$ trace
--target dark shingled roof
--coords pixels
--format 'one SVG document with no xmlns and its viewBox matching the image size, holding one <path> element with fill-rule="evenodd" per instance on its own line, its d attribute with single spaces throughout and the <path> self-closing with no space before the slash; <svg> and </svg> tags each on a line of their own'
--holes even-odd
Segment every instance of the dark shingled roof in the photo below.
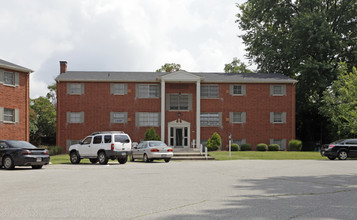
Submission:
<svg viewBox="0 0 357 220">
<path fill-rule="evenodd" d="M 56 79 L 56 81 L 88 82 L 160 82 L 159 77 L 166 75 L 171 73 L 163 72 L 110 72 L 102 71 L 98 72 L 88 71 L 70 71 L 60 74 Z M 296 83 L 297 81 L 288 77 L 284 75 L 278 74 L 254 73 L 230 73 L 200 72 L 187 72 L 203 78 L 202 82 L 207 83 L 233 83 L 231 82 L 238 83 Z"/>
<path fill-rule="evenodd" d="M 3 68 L 4 68 L 17 71 L 25 72 L 29 72 L 29 73 L 33 72 L 33 70 L 17 65 L 4 60 L 0 59 L 0 67 Z"/>
</svg>

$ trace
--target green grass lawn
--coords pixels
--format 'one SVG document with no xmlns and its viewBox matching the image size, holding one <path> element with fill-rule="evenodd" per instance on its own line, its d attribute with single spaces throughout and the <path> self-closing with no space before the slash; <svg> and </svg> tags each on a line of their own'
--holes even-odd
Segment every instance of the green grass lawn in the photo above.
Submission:
<svg viewBox="0 0 357 220">
<path fill-rule="evenodd" d="M 303 152 L 281 151 L 269 151 L 265 152 L 253 151 L 231 151 L 231 159 L 234 160 L 326 160 L 328 157 L 322 157 L 319 152 Z M 69 154 L 63 154 L 59 155 L 51 156 L 50 160 L 52 164 L 70 164 Z M 213 157 L 217 160 L 229 160 L 229 155 L 228 151 L 212 151 L 208 154 Z M 80 163 L 90 163 L 89 159 L 82 159 Z"/>
<path fill-rule="evenodd" d="M 256 151 L 232 151 L 231 154 L 231 159 L 234 160 L 325 160 L 328 158 L 326 157 L 322 157 L 319 152 L 304 152 L 282 151 L 268 151 L 264 152 Z M 227 151 L 212 151 L 208 154 L 213 157 L 217 160 L 229 160 L 229 152 Z"/>
</svg>

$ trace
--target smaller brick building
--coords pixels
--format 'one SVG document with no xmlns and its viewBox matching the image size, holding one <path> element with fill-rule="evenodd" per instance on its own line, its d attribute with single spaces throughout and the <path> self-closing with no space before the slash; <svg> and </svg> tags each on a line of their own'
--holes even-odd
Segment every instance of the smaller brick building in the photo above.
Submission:
<svg viewBox="0 0 357 220">
<path fill-rule="evenodd" d="M 0 59 L 0 139 L 4 139 L 21 140 L 29 141 L 29 74 L 33 71 L 24 67 L 8 62 L 4 60 Z"/>
<path fill-rule="evenodd" d="M 183 71 L 179 71 L 171 73 L 155 72 L 117 72 L 67 71 L 67 62 L 60 61 L 60 75 L 56 78 L 57 84 L 57 145 L 67 149 L 71 144 L 76 143 L 90 133 L 95 131 L 120 130 L 129 134 L 134 142 L 138 142 L 144 138 L 144 132 L 153 126 L 163 141 L 174 148 L 189 149 L 204 144 L 211 137 L 214 132 L 218 132 L 222 139 L 222 147 L 226 148 L 230 133 L 234 142 L 239 144 L 248 143 L 254 147 L 259 143 L 278 143 L 282 149 L 286 149 L 288 141 L 295 138 L 295 85 L 296 81 L 283 75 L 251 73 L 245 74 L 215 73 L 194 73 Z"/>
</svg>

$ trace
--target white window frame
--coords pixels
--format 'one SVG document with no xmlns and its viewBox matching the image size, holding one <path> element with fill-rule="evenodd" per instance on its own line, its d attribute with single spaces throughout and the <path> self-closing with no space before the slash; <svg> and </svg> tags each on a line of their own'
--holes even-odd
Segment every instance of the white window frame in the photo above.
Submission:
<svg viewBox="0 0 357 220">
<path fill-rule="evenodd" d="M 111 123 L 122 124 L 129 122 L 128 121 L 128 113 L 126 112 L 110 112 Z"/>
<path fill-rule="evenodd" d="M 127 84 L 119 83 L 111 83 L 111 89 L 110 87 L 111 91 L 111 94 L 116 95 L 126 95 L 127 93 Z"/>
<path fill-rule="evenodd" d="M 286 112 L 270 112 L 270 122 L 274 124 L 285 124 L 286 122 Z"/>
<path fill-rule="evenodd" d="M 230 123 L 237 124 L 242 124 L 246 123 L 246 112 L 230 112 Z"/>
<path fill-rule="evenodd" d="M 82 83 L 68 83 L 67 86 L 67 94 L 74 95 L 80 95 L 84 94 L 84 84 Z"/>
<path fill-rule="evenodd" d="M 214 99 L 215 98 L 219 98 L 219 85 L 215 84 L 201 84 L 201 90 L 200 92 L 201 98 L 206 99 L 210 99 L 210 98 Z"/>
<path fill-rule="evenodd" d="M 136 126 L 141 127 L 159 127 L 160 125 L 160 113 L 158 112 L 136 112 Z"/>
<path fill-rule="evenodd" d="M 270 144 L 278 144 L 280 146 L 280 150 L 285 150 L 287 146 L 287 140 L 285 139 L 270 139 Z"/>
<path fill-rule="evenodd" d="M 204 113 L 206 112 L 201 112 L 200 117 L 200 126 L 203 127 L 218 127 L 222 126 L 222 113 L 220 112 L 216 112 L 214 113 L 210 112 Z"/>
<path fill-rule="evenodd" d="M 4 84 L 2 85 L 7 86 L 14 87 L 19 86 L 19 74 L 20 73 L 16 72 L 7 71 L 0 69 L 0 84 Z M 11 75 L 10 78 L 11 78 L 9 81 L 9 75 Z"/>
<path fill-rule="evenodd" d="M 84 112 L 67 112 L 67 123 L 73 124 L 77 124 L 84 123 Z"/>
<path fill-rule="evenodd" d="M 230 87 L 230 94 L 233 96 L 245 96 L 246 94 L 246 85 L 242 84 L 231 84 Z M 238 87 L 240 90 L 240 92 L 237 92 Z"/>
<path fill-rule="evenodd" d="M 166 105 L 167 105 L 166 109 L 172 111 L 187 111 L 192 110 L 192 94 L 167 94 L 166 99 Z M 187 103 L 183 103 L 187 101 Z"/>
<path fill-rule="evenodd" d="M 241 145 L 246 143 L 246 139 L 234 139 L 233 138 L 232 143 L 238 144 L 240 147 Z"/>
<path fill-rule="evenodd" d="M 19 109 L 12 109 L 8 108 L 0 107 L 0 122 L 7 123 L 19 123 Z M 9 117 L 11 117 L 11 120 L 9 120 Z M 11 113 L 8 112 L 11 111 Z"/>
<path fill-rule="evenodd" d="M 285 96 L 286 94 L 286 85 L 280 85 L 272 84 L 274 85 L 270 85 L 270 95 L 273 96 Z"/>
<path fill-rule="evenodd" d="M 159 98 L 160 96 L 160 85 L 158 84 L 137 84 L 136 87 L 136 97 L 139 98 Z"/>
<path fill-rule="evenodd" d="M 4 71 L 4 85 L 9 85 L 14 86 L 15 84 L 15 73 L 13 72 Z M 9 82 L 9 75 L 11 75 L 11 79 L 10 81 L 12 82 Z"/>
</svg>

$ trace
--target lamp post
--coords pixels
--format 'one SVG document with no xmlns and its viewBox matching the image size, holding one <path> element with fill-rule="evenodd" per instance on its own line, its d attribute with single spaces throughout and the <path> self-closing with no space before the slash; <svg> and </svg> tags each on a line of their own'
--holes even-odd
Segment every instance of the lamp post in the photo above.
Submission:
<svg viewBox="0 0 357 220">
<path fill-rule="evenodd" d="M 231 159 L 231 141 L 232 135 L 230 132 L 228 136 L 229 138 L 229 159 Z"/>
</svg>

